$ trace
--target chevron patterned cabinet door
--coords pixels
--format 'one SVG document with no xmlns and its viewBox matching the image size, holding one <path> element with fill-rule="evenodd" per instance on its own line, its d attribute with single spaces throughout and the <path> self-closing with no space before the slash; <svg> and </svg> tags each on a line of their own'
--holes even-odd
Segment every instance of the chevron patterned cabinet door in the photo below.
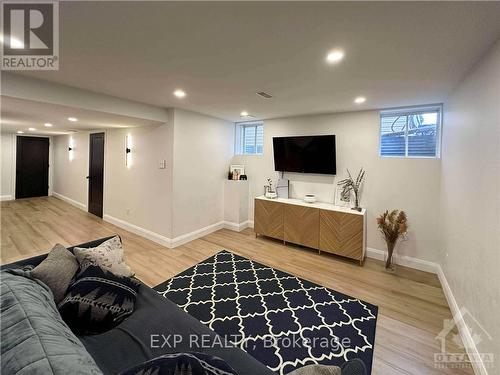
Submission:
<svg viewBox="0 0 500 375">
<path fill-rule="evenodd" d="M 254 229 L 255 233 L 283 240 L 284 236 L 284 205 L 280 203 L 276 202 L 259 199 L 255 199 L 254 210 Z"/>
<path fill-rule="evenodd" d="M 284 230 L 285 236 L 284 241 L 317 249 L 318 249 L 319 243 L 319 208 L 312 208 L 289 204 L 291 205 L 285 205 Z"/>
<path fill-rule="evenodd" d="M 320 237 L 319 246 L 320 250 L 332 253 L 354 259 L 362 260 L 363 254 L 363 216 L 359 215 L 325 210 L 320 210 Z"/>
</svg>

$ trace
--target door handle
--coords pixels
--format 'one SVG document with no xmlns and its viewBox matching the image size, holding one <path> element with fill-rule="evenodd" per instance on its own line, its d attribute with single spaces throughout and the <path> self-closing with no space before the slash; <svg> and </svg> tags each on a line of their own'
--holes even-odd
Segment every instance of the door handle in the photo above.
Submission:
<svg viewBox="0 0 500 375">
<path fill-rule="evenodd" d="M 90 180 L 92 178 L 89 176 L 85 176 L 87 177 L 85 178 Z"/>
</svg>

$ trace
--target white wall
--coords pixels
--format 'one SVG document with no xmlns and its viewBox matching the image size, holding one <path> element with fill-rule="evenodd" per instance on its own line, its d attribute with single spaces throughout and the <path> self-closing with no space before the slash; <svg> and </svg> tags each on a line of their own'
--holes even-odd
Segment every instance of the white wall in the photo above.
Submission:
<svg viewBox="0 0 500 375">
<path fill-rule="evenodd" d="M 226 177 L 228 165 L 233 152 L 234 126 L 229 122 L 187 111 L 175 109 L 168 112 L 169 123 L 159 126 L 155 126 L 106 130 L 105 146 L 104 218 L 113 222 L 119 221 L 124 222 L 161 236 L 165 241 L 219 223 L 224 220 L 224 191 L 223 184 Z M 87 207 L 87 188 L 89 132 L 80 132 L 70 136 L 55 136 L 55 193 L 80 203 L 80 207 Z M 131 136 L 131 164 L 128 168 L 125 163 L 125 147 L 127 134 Z M 74 160 L 69 160 L 68 145 L 69 137 L 73 137 L 74 151 Z M 166 160 L 166 169 L 159 169 L 159 160 Z"/>
<path fill-rule="evenodd" d="M 133 128 L 105 130 L 104 200 L 103 215 L 152 231 L 168 238 L 171 234 L 171 209 L 170 205 L 172 194 L 172 125 L 164 125 Z M 88 184 L 89 142 L 90 132 L 79 132 L 74 134 L 54 137 L 55 166 L 54 192 L 78 203 L 83 208 L 88 207 Z M 126 135 L 131 136 L 131 165 L 127 167 L 125 161 Z M 167 160 L 167 169 L 158 169 L 158 163 L 162 159 Z M 70 160 L 68 148 L 71 138 L 73 146 L 72 159 Z"/>
<path fill-rule="evenodd" d="M 168 238 L 171 236 L 172 168 L 172 146 L 173 142 L 172 131 L 173 125 L 165 125 L 113 130 L 108 130 L 106 134 L 105 181 L 104 214 L 154 232 Z M 125 163 L 125 147 L 127 134 L 131 137 L 131 163 L 128 168 Z M 166 169 L 159 169 L 159 160 L 166 160 Z"/>
<path fill-rule="evenodd" d="M 88 194 L 87 183 L 89 151 L 89 132 L 79 132 L 72 135 L 63 135 L 53 137 L 52 145 L 54 154 L 53 173 L 53 192 L 56 196 L 59 194 L 76 202 L 83 207 L 87 207 Z M 70 139 L 72 139 L 71 161 L 69 151 Z"/>
<path fill-rule="evenodd" d="M 441 199 L 442 267 L 459 307 L 465 307 L 494 339 L 490 340 L 482 332 L 482 341 L 477 345 L 480 353 L 496 353 L 496 366 L 490 373 L 497 373 L 500 362 L 500 163 L 500 41 L 490 52 L 459 86 L 445 104 L 444 119 L 447 126 L 443 139 L 443 152 L 441 186 Z M 472 327 L 476 327 L 466 315 L 466 323 Z"/>
<path fill-rule="evenodd" d="M 360 112 L 296 117 L 270 120 L 264 121 L 264 154 L 260 156 L 246 156 L 238 155 L 231 159 L 233 163 L 245 165 L 250 184 L 250 215 L 253 219 L 253 197 L 263 194 L 263 188 L 268 177 L 276 181 L 278 174 L 274 170 L 272 147 L 272 137 L 279 136 L 330 134 L 336 134 L 337 162 L 337 176 L 285 173 L 285 177 L 291 180 L 291 197 L 301 198 L 307 193 L 315 194 L 320 201 L 333 202 L 337 182 L 346 176 L 346 168 L 356 175 L 360 167 L 364 167 L 367 173 L 360 204 L 367 209 L 367 247 L 384 250 L 385 244 L 376 227 L 376 217 L 386 209 L 404 209 L 408 214 L 410 226 L 410 241 L 399 243 L 398 254 L 434 261 L 438 260 L 437 232 L 440 173 L 440 159 L 430 159 L 379 158 L 379 111 Z"/>
<path fill-rule="evenodd" d="M 2 200 L 14 199 L 15 194 L 14 187 L 14 145 L 15 137 L 13 134 L 1 133 L 1 191 L 0 195 Z"/>
<path fill-rule="evenodd" d="M 224 181 L 227 177 L 227 173 L 229 162 L 233 153 L 234 133 L 234 125 L 230 122 L 184 110 L 174 109 L 174 163 L 173 186 L 173 238 L 223 221 L 224 217 Z"/>
</svg>

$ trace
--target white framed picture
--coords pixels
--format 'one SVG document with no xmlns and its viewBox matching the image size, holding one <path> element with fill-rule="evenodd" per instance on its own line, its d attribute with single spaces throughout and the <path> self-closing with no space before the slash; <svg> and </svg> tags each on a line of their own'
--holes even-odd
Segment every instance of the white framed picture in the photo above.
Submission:
<svg viewBox="0 0 500 375">
<path fill-rule="evenodd" d="M 337 206 L 346 207 L 351 207 L 351 195 L 350 193 L 348 197 L 344 197 L 342 194 L 343 188 L 339 186 L 337 186 L 335 192 L 335 200 L 334 204 Z"/>
<path fill-rule="evenodd" d="M 239 180 L 239 178 L 240 176 L 245 174 L 244 167 L 244 165 L 230 165 L 230 172 L 232 173 L 233 179 L 234 180 Z"/>
</svg>

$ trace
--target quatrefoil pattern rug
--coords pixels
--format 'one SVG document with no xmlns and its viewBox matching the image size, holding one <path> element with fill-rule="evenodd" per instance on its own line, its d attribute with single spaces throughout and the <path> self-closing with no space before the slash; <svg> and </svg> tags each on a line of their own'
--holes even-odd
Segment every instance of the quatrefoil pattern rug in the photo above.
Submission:
<svg viewBox="0 0 500 375">
<path fill-rule="evenodd" d="M 309 364 L 340 365 L 352 358 L 360 358 L 364 362 L 370 374 L 371 370 L 378 307 L 368 303 L 250 260 L 227 251 L 221 252 L 159 285 L 154 290 L 169 299 L 210 328 L 263 363 L 278 374 L 284 374 Z"/>
</svg>

